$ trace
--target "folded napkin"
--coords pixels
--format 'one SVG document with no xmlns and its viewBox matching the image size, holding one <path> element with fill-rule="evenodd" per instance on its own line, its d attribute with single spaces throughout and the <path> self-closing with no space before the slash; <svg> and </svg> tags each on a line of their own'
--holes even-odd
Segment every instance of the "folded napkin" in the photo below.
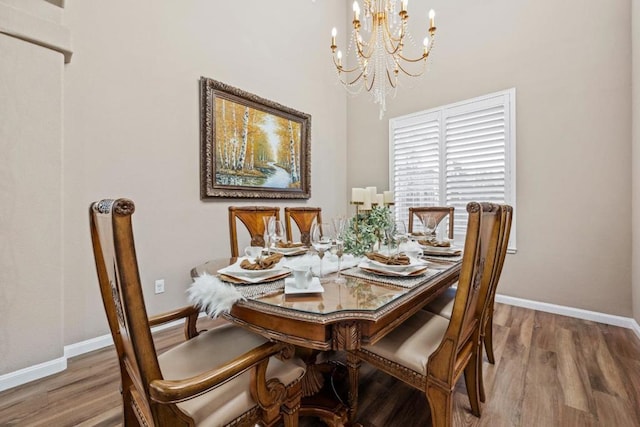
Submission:
<svg viewBox="0 0 640 427">
<path fill-rule="evenodd" d="M 440 241 L 440 242 L 434 239 L 430 239 L 432 240 L 418 240 L 418 243 L 424 246 L 439 247 L 450 247 L 452 242 L 448 241 Z"/>
<path fill-rule="evenodd" d="M 388 265 L 410 265 L 410 258 L 404 254 L 400 254 L 397 256 L 386 256 L 379 253 L 370 252 L 365 254 L 366 257 L 374 261 Z"/>
<path fill-rule="evenodd" d="M 292 242 L 278 242 L 276 246 L 279 248 L 295 248 L 302 247 L 305 245 L 304 244 L 300 242 L 296 243 Z"/>
<path fill-rule="evenodd" d="M 276 253 L 271 255 L 264 258 L 258 258 L 255 263 L 250 262 L 248 259 L 244 259 L 240 264 L 240 268 L 247 270 L 264 270 L 273 268 L 282 258 L 283 254 Z"/>
</svg>

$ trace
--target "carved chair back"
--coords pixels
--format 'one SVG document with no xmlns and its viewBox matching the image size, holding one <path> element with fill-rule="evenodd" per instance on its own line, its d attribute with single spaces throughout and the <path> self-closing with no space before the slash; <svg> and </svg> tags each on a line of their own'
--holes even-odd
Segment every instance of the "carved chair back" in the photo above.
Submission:
<svg viewBox="0 0 640 427">
<path fill-rule="evenodd" d="M 455 385 L 455 380 L 460 374 L 459 369 L 465 368 L 467 362 L 477 350 L 480 338 L 480 329 L 485 302 L 493 277 L 494 265 L 497 261 L 503 208 L 498 204 L 472 202 L 467 205 L 469 217 L 460 276 L 451 318 L 446 333 L 437 350 L 431 354 L 427 365 L 428 383 Z"/>
<path fill-rule="evenodd" d="M 265 227 L 263 217 L 275 216 L 278 221 L 280 218 L 280 211 L 279 207 L 254 206 L 245 206 L 241 207 L 229 206 L 229 226 L 230 238 L 231 256 L 235 257 L 239 256 L 237 228 L 237 220 L 239 220 L 245 225 L 250 235 L 251 241 L 250 246 L 264 246 L 264 237 Z"/>
<path fill-rule="evenodd" d="M 482 296 L 485 302 L 483 313 L 482 325 L 480 329 L 483 341 L 485 341 L 485 347 L 490 362 L 495 363 L 494 359 L 492 337 L 492 331 L 493 315 L 496 291 L 503 267 L 506 256 L 510 235 L 513 212 L 513 208 L 508 205 L 501 205 L 501 221 L 498 239 L 497 253 L 493 270 L 491 281 L 486 294 Z"/>
<path fill-rule="evenodd" d="M 414 216 L 420 217 L 427 214 L 434 216 L 436 219 L 436 224 L 440 224 L 444 218 L 448 216 L 448 235 L 449 239 L 454 239 L 454 207 L 444 207 L 430 206 L 428 207 L 411 207 L 408 209 L 409 217 L 407 228 L 409 233 L 413 233 L 414 229 Z"/>
<path fill-rule="evenodd" d="M 151 333 L 141 286 L 131 224 L 131 216 L 135 209 L 133 202 L 125 199 L 95 201 L 90 207 L 90 224 L 94 255 L 102 298 L 112 336 L 120 363 L 123 394 L 132 393 L 139 410 L 146 414 L 146 419 L 151 419 L 151 409 L 149 405 L 149 385 L 151 381 L 162 377 Z"/>
<path fill-rule="evenodd" d="M 288 241 L 293 241 L 293 232 L 291 223 L 293 219 L 299 230 L 301 242 L 307 245 L 311 245 L 310 233 L 311 227 L 314 222 L 320 224 L 322 223 L 321 214 L 321 207 L 285 207 L 284 211 L 285 213 L 285 223 L 287 238 Z"/>
</svg>

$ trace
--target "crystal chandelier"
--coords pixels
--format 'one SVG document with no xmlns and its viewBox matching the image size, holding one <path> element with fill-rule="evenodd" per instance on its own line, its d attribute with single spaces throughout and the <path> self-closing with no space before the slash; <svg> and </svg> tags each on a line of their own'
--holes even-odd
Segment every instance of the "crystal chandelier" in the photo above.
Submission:
<svg viewBox="0 0 640 427">
<path fill-rule="evenodd" d="M 409 16 L 407 10 L 407 0 L 364 0 L 363 22 L 360 21 L 361 10 L 358 1 L 353 2 L 353 28 L 347 53 L 353 50 L 356 59 L 352 68 L 343 67 L 341 50 L 337 50 L 336 40 L 337 28 L 332 28 L 331 47 L 334 62 L 340 82 L 352 93 L 359 93 L 363 88 L 373 94 L 374 102 L 379 104 L 379 117 L 382 118 L 386 110 L 386 96 L 396 90 L 400 73 L 413 77 L 421 76 L 426 68 L 426 61 L 433 46 L 436 29 L 435 24 L 435 12 L 430 9 L 428 34 L 424 39 L 421 55 L 414 58 L 406 57 L 404 51 L 405 43 L 413 40 L 407 29 Z M 366 41 L 362 34 L 369 37 Z"/>
</svg>

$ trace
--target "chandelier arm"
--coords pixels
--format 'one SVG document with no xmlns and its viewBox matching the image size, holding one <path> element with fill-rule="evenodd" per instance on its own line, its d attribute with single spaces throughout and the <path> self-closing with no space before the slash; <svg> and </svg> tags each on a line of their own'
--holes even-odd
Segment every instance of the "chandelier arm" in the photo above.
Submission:
<svg viewBox="0 0 640 427">
<path fill-rule="evenodd" d="M 424 54 L 420 57 L 414 59 L 405 57 L 401 54 L 399 54 L 396 56 L 404 61 L 410 63 L 414 63 L 422 61 L 427 59 L 429 54 L 427 53 L 428 54 Z"/>
<path fill-rule="evenodd" d="M 404 68 L 403 68 L 401 64 L 398 63 L 398 66 L 399 70 L 403 72 L 403 74 L 404 74 L 411 77 L 419 77 L 423 75 L 426 70 L 426 61 L 421 71 L 417 73 L 411 73 Z"/>
<path fill-rule="evenodd" d="M 359 67 L 355 67 L 351 69 L 346 69 L 337 63 L 334 56 L 333 61 L 336 68 L 339 72 L 350 73 L 360 70 L 360 68 Z"/>
<path fill-rule="evenodd" d="M 394 82 L 388 69 L 386 69 L 386 72 L 387 78 L 391 87 L 395 89 L 397 85 L 397 82 Z"/>
</svg>

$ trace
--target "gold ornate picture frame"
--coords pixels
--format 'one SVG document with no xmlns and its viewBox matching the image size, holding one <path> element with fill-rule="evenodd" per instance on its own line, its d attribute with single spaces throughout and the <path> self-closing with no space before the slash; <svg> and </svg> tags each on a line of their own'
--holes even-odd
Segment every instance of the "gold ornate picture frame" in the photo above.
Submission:
<svg viewBox="0 0 640 427">
<path fill-rule="evenodd" d="M 200 156 L 201 182 L 201 199 L 222 197 L 235 198 L 310 199 L 310 136 L 311 116 L 293 109 L 206 77 L 200 77 L 201 97 L 201 152 Z"/>
</svg>

